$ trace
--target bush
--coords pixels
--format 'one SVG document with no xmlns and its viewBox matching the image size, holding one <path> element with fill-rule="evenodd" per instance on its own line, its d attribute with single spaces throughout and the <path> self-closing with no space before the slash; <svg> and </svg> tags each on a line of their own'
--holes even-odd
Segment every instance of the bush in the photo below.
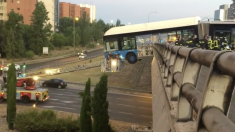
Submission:
<svg viewBox="0 0 235 132">
<path fill-rule="evenodd" d="M 33 58 L 35 54 L 34 53 L 32 50 L 30 50 L 26 52 L 26 57 L 29 58 Z"/>
<path fill-rule="evenodd" d="M 97 46 L 94 44 L 88 44 L 87 47 L 90 48 L 95 48 Z"/>
<path fill-rule="evenodd" d="M 55 113 L 51 110 L 44 110 L 40 112 L 37 110 L 31 110 L 29 111 L 17 114 L 15 120 L 15 127 L 18 131 L 27 132 L 65 132 L 68 128 L 65 126 L 69 126 L 70 132 L 74 132 L 79 130 L 79 120 L 72 120 L 72 118 L 71 117 L 65 118 L 57 118 Z"/>
</svg>

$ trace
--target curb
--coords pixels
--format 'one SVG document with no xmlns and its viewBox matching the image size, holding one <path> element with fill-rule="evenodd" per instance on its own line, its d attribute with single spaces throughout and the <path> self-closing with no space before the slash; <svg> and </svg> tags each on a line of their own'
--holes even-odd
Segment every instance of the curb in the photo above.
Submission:
<svg viewBox="0 0 235 132">
<path fill-rule="evenodd" d="M 114 87 L 109 87 L 107 88 L 118 90 L 130 91 L 134 92 L 138 92 L 147 93 L 151 94 L 153 92 L 144 90 L 130 89 L 126 88 Z M 66 82 L 69 84 L 82 85 L 86 85 L 84 83 L 70 82 Z M 95 85 L 90 85 L 93 86 L 97 86 Z"/>
<path fill-rule="evenodd" d="M 55 60 L 69 57 L 74 56 L 76 55 L 73 54 L 70 54 L 66 55 L 54 57 L 52 57 L 41 59 L 39 59 L 27 61 L 16 61 L 16 63 L 19 63 L 17 64 L 22 65 L 24 63 L 29 64 L 33 64 L 42 62 L 46 62 Z M 104 48 L 99 48 L 97 49 L 91 50 L 87 50 L 88 54 L 90 52 L 99 51 L 97 50 L 101 50 Z M 9 63 L 9 61 L 5 61 L 4 63 Z"/>
</svg>

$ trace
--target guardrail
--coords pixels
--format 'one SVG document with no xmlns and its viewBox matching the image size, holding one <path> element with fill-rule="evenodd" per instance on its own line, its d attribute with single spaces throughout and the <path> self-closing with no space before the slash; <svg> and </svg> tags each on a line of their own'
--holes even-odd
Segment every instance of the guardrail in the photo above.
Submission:
<svg viewBox="0 0 235 132">
<path fill-rule="evenodd" d="M 197 122 L 196 131 L 198 132 L 202 130 L 212 132 L 231 132 L 235 131 L 235 124 L 231 120 L 227 118 L 228 110 L 229 109 L 234 88 L 235 80 L 235 53 L 228 51 L 220 51 L 204 50 L 196 48 L 189 48 L 177 46 L 166 44 L 153 44 L 155 55 L 158 59 L 159 66 L 161 67 L 162 75 L 166 80 L 164 85 L 171 88 L 171 101 L 177 101 L 178 99 L 177 120 L 180 122 L 193 120 L 193 109 L 197 115 L 196 124 Z M 199 77 L 199 73 L 202 66 L 205 66 L 210 68 L 209 72 L 207 76 L 206 83 L 203 88 L 196 87 Z M 203 89 L 203 92 L 201 92 L 197 89 Z"/>
<path fill-rule="evenodd" d="M 103 54 L 99 55 L 98 55 L 90 57 L 85 58 L 81 60 L 77 59 L 79 60 L 71 61 L 67 62 L 59 63 L 48 65 L 43 66 L 34 68 L 30 70 L 27 70 L 27 72 L 34 71 L 32 70 L 39 69 L 44 69 L 48 68 L 55 67 L 68 64 L 74 63 L 82 61 L 91 59 L 101 56 L 103 56 Z"/>
</svg>

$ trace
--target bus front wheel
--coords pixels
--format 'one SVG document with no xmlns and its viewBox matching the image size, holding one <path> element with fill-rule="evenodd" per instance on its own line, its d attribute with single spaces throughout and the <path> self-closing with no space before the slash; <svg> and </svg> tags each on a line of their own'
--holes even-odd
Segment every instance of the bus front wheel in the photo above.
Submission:
<svg viewBox="0 0 235 132">
<path fill-rule="evenodd" d="M 137 62 L 137 58 L 135 54 L 134 53 L 130 53 L 128 54 L 126 60 L 127 58 L 128 63 L 133 64 L 135 64 Z"/>
</svg>

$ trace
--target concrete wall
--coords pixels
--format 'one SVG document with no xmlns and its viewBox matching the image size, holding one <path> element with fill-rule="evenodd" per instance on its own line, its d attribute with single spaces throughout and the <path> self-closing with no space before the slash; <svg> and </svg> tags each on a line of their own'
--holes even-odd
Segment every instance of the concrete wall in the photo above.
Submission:
<svg viewBox="0 0 235 132">
<path fill-rule="evenodd" d="M 151 69 L 152 77 L 152 98 L 153 124 L 153 132 L 175 132 L 171 117 L 170 110 L 170 104 L 167 97 L 164 86 L 163 81 L 161 76 L 161 72 L 159 67 L 158 62 L 156 57 L 153 57 Z"/>
</svg>

